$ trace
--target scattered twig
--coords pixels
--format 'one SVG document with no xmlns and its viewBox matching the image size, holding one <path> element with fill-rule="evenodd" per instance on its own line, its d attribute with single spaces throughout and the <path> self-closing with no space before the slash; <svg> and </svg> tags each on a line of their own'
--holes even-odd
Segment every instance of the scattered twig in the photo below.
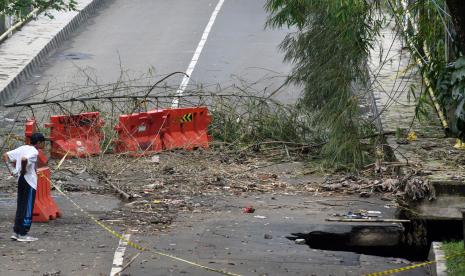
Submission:
<svg viewBox="0 0 465 276">
<path fill-rule="evenodd" d="M 123 266 L 119 273 L 116 275 L 121 276 L 121 273 L 129 267 L 136 259 L 136 258 L 140 256 L 142 252 L 139 252 L 132 258 L 131 259 L 124 267 Z"/>
<path fill-rule="evenodd" d="M 127 201 L 131 200 L 132 198 L 133 197 L 112 183 L 110 181 L 106 180 L 106 181 L 120 196 L 122 198 Z"/>
</svg>

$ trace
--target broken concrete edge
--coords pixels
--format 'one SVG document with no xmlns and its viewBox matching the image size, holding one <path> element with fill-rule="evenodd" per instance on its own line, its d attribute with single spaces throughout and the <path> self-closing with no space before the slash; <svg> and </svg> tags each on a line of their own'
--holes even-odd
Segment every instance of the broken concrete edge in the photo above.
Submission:
<svg viewBox="0 0 465 276">
<path fill-rule="evenodd" d="M 448 274 L 447 272 L 446 261 L 445 257 L 444 252 L 442 249 L 442 243 L 440 242 L 432 242 L 429 253 L 428 258 L 429 261 L 434 261 L 434 263 L 430 265 L 430 269 L 433 276 L 435 275 L 438 276 L 447 276 Z"/>
<path fill-rule="evenodd" d="M 463 181 L 457 180 L 440 179 L 436 178 L 428 177 L 429 181 L 431 185 L 434 189 L 436 195 L 446 195 L 465 196 L 465 186 Z"/>
<path fill-rule="evenodd" d="M 61 46 L 61 43 L 68 39 L 75 30 L 88 18 L 106 1 L 104 0 L 93 0 L 76 14 L 73 19 L 69 21 L 63 29 L 62 29 L 29 61 L 13 79 L 0 90 L 0 103 L 3 103 L 11 97 L 22 81 L 26 80 L 31 77 L 36 69 L 45 62 L 51 52 Z"/>
<path fill-rule="evenodd" d="M 462 181 L 446 179 L 447 178 L 439 178 L 436 176 L 428 176 L 427 179 L 430 183 L 430 187 L 433 189 L 432 193 L 437 196 L 441 194 L 456 194 L 457 190 L 461 190 L 459 192 L 465 196 L 465 189 L 464 182 Z M 388 151 L 388 155 L 396 162 L 407 161 L 405 157 L 396 150 L 398 146 L 395 141 L 395 139 L 386 139 L 386 143 L 387 145 L 386 150 Z M 402 176 L 408 175 L 405 167 L 399 167 L 397 173 Z"/>
</svg>

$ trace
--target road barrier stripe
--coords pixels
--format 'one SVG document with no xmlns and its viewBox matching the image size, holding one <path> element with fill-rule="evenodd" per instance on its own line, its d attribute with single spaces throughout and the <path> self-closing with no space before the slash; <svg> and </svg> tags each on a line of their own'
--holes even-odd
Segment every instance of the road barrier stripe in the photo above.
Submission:
<svg viewBox="0 0 465 276">
<path fill-rule="evenodd" d="M 365 274 L 365 276 L 375 276 L 390 275 L 392 274 L 410 270 L 422 267 L 433 264 L 437 262 L 436 260 L 432 260 L 434 261 L 429 261 L 413 265 L 395 269 L 386 270 L 381 272 L 377 272 L 368 274 Z M 445 256 L 445 259 L 450 259 L 455 258 L 461 256 L 465 256 L 465 252 L 461 252 L 461 253 L 452 254 L 448 256 Z"/>
<path fill-rule="evenodd" d="M 204 269 L 210 271 L 225 275 L 234 276 L 242 276 L 239 274 L 237 274 L 223 270 L 213 268 L 200 264 L 169 254 L 159 251 L 149 249 L 127 239 L 121 234 L 116 231 L 112 229 L 108 226 L 101 222 L 91 214 L 85 210 L 73 200 L 64 192 L 58 187 L 49 179 L 52 186 L 62 195 L 69 201 L 80 211 L 93 221 L 96 224 L 109 233 L 113 236 L 127 243 L 127 244 L 135 249 L 145 252 L 150 252 L 154 254 L 166 257 L 175 260 L 186 263 L 192 266 Z"/>
</svg>

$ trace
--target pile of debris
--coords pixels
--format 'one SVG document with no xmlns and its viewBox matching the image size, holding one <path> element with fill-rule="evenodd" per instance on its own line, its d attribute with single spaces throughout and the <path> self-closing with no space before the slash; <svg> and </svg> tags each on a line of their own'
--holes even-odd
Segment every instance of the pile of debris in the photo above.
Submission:
<svg viewBox="0 0 465 276">
<path fill-rule="evenodd" d="M 369 197 L 375 193 L 383 193 L 385 198 L 391 199 L 406 199 L 417 200 L 426 199 L 430 200 L 434 198 L 434 190 L 425 176 L 426 174 L 420 171 L 414 171 L 404 176 L 393 176 L 381 177 L 348 175 L 342 178 L 332 177 L 328 177 L 323 184 L 320 185 L 320 191 L 330 193 L 335 192 L 347 194 L 358 194 L 362 197 Z"/>
<path fill-rule="evenodd" d="M 285 181 L 281 181 L 279 176 L 275 173 L 264 172 L 260 169 L 275 164 L 262 156 L 258 157 L 244 155 L 226 155 L 216 150 L 197 150 L 195 151 L 171 151 L 149 156 L 135 157 L 113 154 L 108 154 L 103 158 L 98 157 L 83 159 L 71 159 L 64 162 L 54 176 L 55 182 L 67 191 L 88 191 L 96 193 L 117 193 L 126 201 L 121 207 L 105 217 L 107 219 L 125 226 L 138 225 L 144 225 L 144 231 L 165 228 L 181 212 L 205 212 L 214 211 L 215 202 L 226 196 L 238 196 L 251 193 L 295 194 L 309 192 L 309 184 L 291 184 Z"/>
</svg>

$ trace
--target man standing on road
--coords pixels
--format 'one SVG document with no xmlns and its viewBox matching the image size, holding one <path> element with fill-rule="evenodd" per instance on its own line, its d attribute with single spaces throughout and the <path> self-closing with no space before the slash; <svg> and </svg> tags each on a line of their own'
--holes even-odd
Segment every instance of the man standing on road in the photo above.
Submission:
<svg viewBox="0 0 465 276">
<path fill-rule="evenodd" d="M 39 152 L 38 149 L 43 148 L 45 140 L 43 133 L 34 133 L 30 138 L 31 145 L 24 145 L 4 154 L 3 158 L 10 172 L 10 174 L 18 178 L 17 205 L 14 227 L 14 234 L 10 237 L 14 240 L 22 242 L 28 242 L 35 241 L 38 239 L 27 235 L 32 223 L 33 209 L 37 185 L 37 177 L 36 166 Z"/>
</svg>

